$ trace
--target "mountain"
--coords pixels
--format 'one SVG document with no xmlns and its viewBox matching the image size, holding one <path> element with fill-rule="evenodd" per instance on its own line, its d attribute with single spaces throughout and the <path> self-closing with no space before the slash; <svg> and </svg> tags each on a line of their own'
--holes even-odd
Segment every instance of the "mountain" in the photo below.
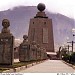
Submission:
<svg viewBox="0 0 75 75">
<path fill-rule="evenodd" d="M 19 7 L 15 7 L 12 9 L 11 9 L 4 11 L 0 11 L 0 32 L 2 28 L 2 24 L 1 24 L 3 19 L 5 18 L 9 19 L 10 23 L 10 29 L 13 34 L 15 37 L 16 38 L 20 38 L 21 40 L 24 34 L 28 34 L 28 31 L 30 18 L 33 18 L 36 14 L 38 11 L 36 7 L 37 6 L 21 6 Z M 71 41 L 73 39 L 72 34 L 72 29 L 74 26 L 74 24 L 75 20 L 73 19 L 58 13 L 53 13 L 46 10 L 45 11 L 46 15 L 50 18 L 52 19 L 53 26 L 54 40 L 55 46 L 62 45 L 65 41 L 66 43 L 66 38 L 69 37 Z"/>
</svg>

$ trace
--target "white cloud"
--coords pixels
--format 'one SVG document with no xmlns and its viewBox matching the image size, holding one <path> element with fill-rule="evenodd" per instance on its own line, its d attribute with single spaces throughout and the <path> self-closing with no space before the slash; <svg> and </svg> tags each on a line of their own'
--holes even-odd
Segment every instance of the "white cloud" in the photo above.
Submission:
<svg viewBox="0 0 75 75">
<path fill-rule="evenodd" d="M 37 6 L 38 2 L 39 4 L 40 2 L 45 4 L 47 9 L 50 11 L 63 14 L 70 17 L 74 18 L 75 8 L 75 0 L 0 0 L 0 11 L 6 10 L 10 8 L 14 8 L 13 7 L 22 5 L 27 6 Z"/>
<path fill-rule="evenodd" d="M 21 43 L 23 40 L 16 38 L 14 42 L 15 42 L 15 47 L 18 47 Z"/>
</svg>

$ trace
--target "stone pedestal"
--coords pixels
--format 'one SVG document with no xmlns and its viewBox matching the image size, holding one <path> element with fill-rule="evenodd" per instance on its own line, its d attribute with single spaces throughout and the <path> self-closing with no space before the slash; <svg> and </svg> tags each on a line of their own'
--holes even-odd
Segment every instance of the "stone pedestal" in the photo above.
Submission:
<svg viewBox="0 0 75 75">
<path fill-rule="evenodd" d="M 19 49 L 19 61 L 23 62 L 24 61 L 30 61 L 30 44 L 29 44 L 27 39 L 28 37 L 29 36 L 25 35 L 22 37 L 24 38 L 23 43 L 20 44 Z"/>
<path fill-rule="evenodd" d="M 45 47 L 43 50 L 44 54 L 44 59 L 47 59 L 47 55 Z"/>
<path fill-rule="evenodd" d="M 14 64 L 13 63 L 14 56 L 13 58 L 14 54 L 14 36 L 11 34 L 9 29 L 7 28 L 10 26 L 10 22 L 6 19 L 5 18 L 2 22 L 3 29 L 2 30 L 0 34 L 0 64 L 8 65 L 6 64 L 10 65 Z"/>
<path fill-rule="evenodd" d="M 37 46 L 37 60 L 40 60 L 41 58 L 41 51 L 39 43 Z"/>
<path fill-rule="evenodd" d="M 41 60 L 45 59 L 44 58 L 44 52 L 42 48 L 41 49 Z"/>
<path fill-rule="evenodd" d="M 31 58 L 29 59 L 33 60 L 37 60 L 37 46 L 35 41 L 34 40 L 31 44 L 30 51 L 31 49 L 30 53 L 31 52 L 30 56 Z"/>
</svg>

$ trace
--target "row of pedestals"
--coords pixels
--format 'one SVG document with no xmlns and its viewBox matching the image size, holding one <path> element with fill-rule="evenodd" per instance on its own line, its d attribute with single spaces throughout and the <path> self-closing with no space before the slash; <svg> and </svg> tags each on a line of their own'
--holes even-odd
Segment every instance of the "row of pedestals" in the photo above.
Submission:
<svg viewBox="0 0 75 75">
<path fill-rule="evenodd" d="M 46 49 L 45 48 L 41 48 L 39 44 L 35 44 L 37 43 L 34 41 L 30 44 L 28 41 L 27 35 L 24 35 L 23 38 L 24 38 L 23 43 L 20 44 L 19 49 L 19 61 L 25 61 L 38 60 L 42 60 L 47 58 Z"/>
<path fill-rule="evenodd" d="M 1 64 L 6 65 L 11 65 L 15 62 L 13 61 L 14 59 L 14 36 L 11 34 L 9 29 L 10 23 L 8 19 L 3 19 L 2 24 L 3 28 L 0 34 L 0 65 L 3 65 Z M 19 61 L 23 62 L 24 61 L 39 60 L 46 59 L 47 58 L 46 49 L 40 47 L 38 43 L 37 45 L 35 41 L 34 41 L 31 43 L 28 42 L 28 36 L 26 35 L 24 35 L 23 38 L 24 39 L 22 43 L 20 44 L 19 49 Z"/>
</svg>

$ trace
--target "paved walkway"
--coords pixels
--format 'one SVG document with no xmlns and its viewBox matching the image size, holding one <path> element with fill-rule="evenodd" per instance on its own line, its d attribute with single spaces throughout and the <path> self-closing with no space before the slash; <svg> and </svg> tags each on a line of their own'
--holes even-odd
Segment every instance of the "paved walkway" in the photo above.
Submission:
<svg viewBox="0 0 75 75">
<path fill-rule="evenodd" d="M 21 71 L 19 72 L 24 73 L 65 73 L 63 72 L 70 73 L 74 73 L 75 71 L 73 68 L 65 64 L 60 60 L 48 60 L 44 62 L 31 67 Z"/>
</svg>

